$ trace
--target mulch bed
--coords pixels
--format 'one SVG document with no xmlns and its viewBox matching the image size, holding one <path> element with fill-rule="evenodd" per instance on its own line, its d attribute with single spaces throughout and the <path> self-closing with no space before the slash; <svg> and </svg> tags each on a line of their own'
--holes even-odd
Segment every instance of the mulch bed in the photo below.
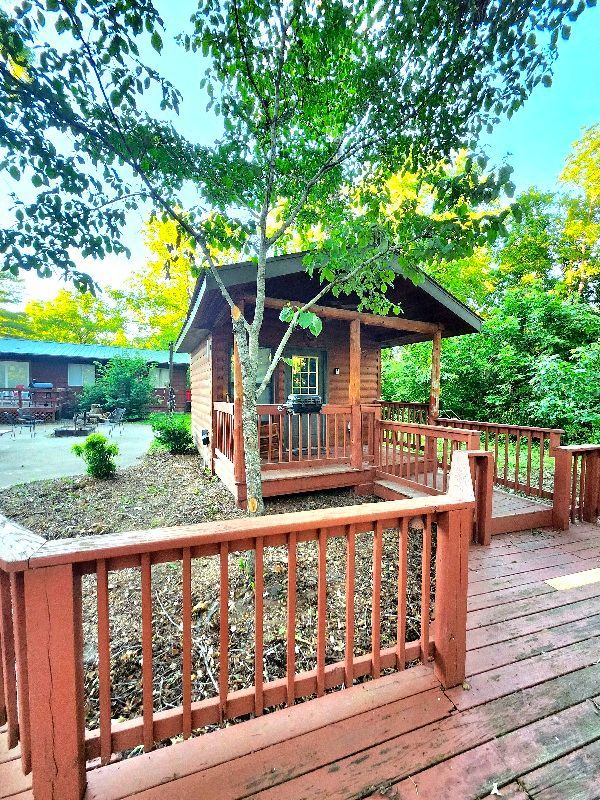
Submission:
<svg viewBox="0 0 600 800">
<path fill-rule="evenodd" d="M 48 539 L 90 535 L 181 524 L 189 524 L 244 516 L 220 481 L 204 473 L 197 456 L 172 456 L 156 452 L 137 465 L 119 472 L 113 481 L 97 481 L 84 477 L 38 482 L 5 490 L 0 498 L 0 512 Z M 138 717 L 142 709 L 141 584 L 138 569 L 127 569 L 109 574 L 111 626 L 112 718 L 122 720 Z M 176 562 L 152 567 L 154 702 L 155 711 L 180 706 L 182 697 L 182 587 L 181 564 Z M 193 619 L 193 701 L 217 695 L 219 669 L 219 564 L 216 556 L 193 560 L 192 583 Z M 254 681 L 254 604 L 252 578 L 242 553 L 229 556 L 230 691 L 251 686 Z M 285 677 L 286 653 L 287 556 L 285 547 L 265 547 L 264 644 L 264 681 Z M 315 541 L 298 544 L 296 660 L 296 672 L 313 669 L 316 663 L 317 549 Z M 340 537 L 327 541 L 327 664 L 344 659 L 346 541 Z M 356 536 L 355 655 L 371 651 L 372 533 Z M 98 725 L 98 688 L 95 578 L 84 577 L 84 654 L 88 728 Z M 381 604 L 382 647 L 394 645 L 397 620 L 398 533 L 390 530 L 384 533 Z M 374 502 L 374 497 L 357 497 L 348 489 L 267 500 L 267 514 Z M 412 531 L 409 543 L 409 579 L 407 613 L 407 640 L 419 638 L 422 536 Z"/>
</svg>

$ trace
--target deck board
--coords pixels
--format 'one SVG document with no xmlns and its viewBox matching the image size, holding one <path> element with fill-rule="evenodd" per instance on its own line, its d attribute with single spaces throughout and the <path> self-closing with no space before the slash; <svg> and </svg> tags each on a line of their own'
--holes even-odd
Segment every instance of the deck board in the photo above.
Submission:
<svg viewBox="0 0 600 800">
<path fill-rule="evenodd" d="M 426 665 L 376 680 L 163 749 L 88 772 L 87 800 L 181 800 L 188 797 L 218 797 L 222 800 L 345 800 L 356 797 L 467 800 L 497 797 L 492 791 L 496 786 L 505 800 L 590 800 L 598 797 L 597 774 L 600 761 L 600 582 L 575 589 L 556 590 L 543 581 L 597 566 L 587 553 L 599 538 L 600 528 L 581 524 L 564 533 L 550 532 L 497 535 L 488 548 L 472 546 L 470 560 L 472 582 L 469 591 L 466 685 L 443 691 Z M 11 797 L 30 799 L 28 779 L 17 772 L 17 758 L 0 765 L 0 787 L 5 766 L 11 771 Z M 513 573 L 514 564 L 534 569 Z"/>
</svg>

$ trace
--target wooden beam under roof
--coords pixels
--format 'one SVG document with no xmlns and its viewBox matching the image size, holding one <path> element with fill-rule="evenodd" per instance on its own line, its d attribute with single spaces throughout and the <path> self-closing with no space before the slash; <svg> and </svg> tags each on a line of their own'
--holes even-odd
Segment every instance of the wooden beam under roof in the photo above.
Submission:
<svg viewBox="0 0 600 800">
<path fill-rule="evenodd" d="M 368 313 L 318 305 L 314 305 L 309 309 L 319 317 L 351 321 L 357 320 L 365 325 L 401 331 L 406 331 L 424 333 L 432 335 L 442 330 L 443 326 L 433 323 L 406 319 L 399 317 L 386 317 Z M 301 301 L 282 300 L 274 298 L 265 298 L 265 307 L 279 310 L 289 305 L 293 307 L 301 307 L 306 304 Z M 255 305 L 256 297 L 245 297 L 244 302 Z"/>
</svg>

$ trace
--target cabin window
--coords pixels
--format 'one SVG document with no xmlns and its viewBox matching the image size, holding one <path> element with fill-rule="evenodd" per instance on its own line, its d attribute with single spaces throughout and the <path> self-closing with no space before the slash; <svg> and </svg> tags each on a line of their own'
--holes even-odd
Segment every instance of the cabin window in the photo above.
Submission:
<svg viewBox="0 0 600 800">
<path fill-rule="evenodd" d="M 150 371 L 150 377 L 152 382 L 152 386 L 156 389 L 164 389 L 169 387 L 169 367 L 152 367 Z"/>
<path fill-rule="evenodd" d="M 0 388 L 14 388 L 17 386 L 28 386 L 30 381 L 29 376 L 29 362 L 11 361 L 0 361 Z"/>
<path fill-rule="evenodd" d="M 292 394 L 311 395 L 319 395 L 319 356 L 293 356 L 291 366 Z"/>
<path fill-rule="evenodd" d="M 88 385 L 93 385 L 95 382 L 95 364 L 68 363 L 68 385 L 72 387 L 82 387 Z"/>
<path fill-rule="evenodd" d="M 256 383 L 258 389 L 263 380 L 270 365 L 272 354 L 270 348 L 259 347 L 258 356 L 258 365 Z M 273 401 L 273 376 L 261 395 L 257 399 L 257 404 L 271 404 Z M 229 391 L 229 397 L 234 397 L 234 370 L 233 349 L 232 347 L 231 352 Z"/>
</svg>

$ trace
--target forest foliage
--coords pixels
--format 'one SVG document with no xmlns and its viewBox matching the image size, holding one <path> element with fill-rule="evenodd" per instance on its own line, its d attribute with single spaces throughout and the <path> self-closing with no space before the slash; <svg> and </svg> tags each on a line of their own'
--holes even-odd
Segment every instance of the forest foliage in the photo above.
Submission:
<svg viewBox="0 0 600 800">
<path fill-rule="evenodd" d="M 560 179 L 567 191 L 552 193 L 531 189 L 518 198 L 522 216 L 513 220 L 507 237 L 493 248 L 479 249 L 471 258 L 449 263 L 437 263 L 430 271 L 436 279 L 485 318 L 480 335 L 443 340 L 441 364 L 441 408 L 464 419 L 564 428 L 570 441 L 600 441 L 600 187 L 600 124 L 587 130 L 575 144 Z M 431 346 L 425 342 L 385 353 L 382 392 L 384 399 L 428 401 Z"/>
</svg>

